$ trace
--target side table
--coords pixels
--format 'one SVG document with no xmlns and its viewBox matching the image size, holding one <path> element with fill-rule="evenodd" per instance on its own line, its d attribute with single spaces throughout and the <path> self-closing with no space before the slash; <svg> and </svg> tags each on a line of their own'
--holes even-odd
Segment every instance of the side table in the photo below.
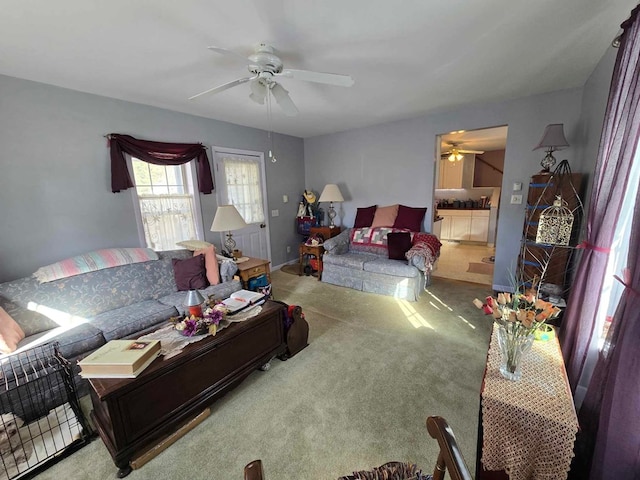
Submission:
<svg viewBox="0 0 640 480">
<path fill-rule="evenodd" d="M 250 279 L 257 277 L 265 273 L 270 284 L 271 283 L 270 272 L 270 261 L 263 259 L 249 257 L 249 260 L 237 264 L 238 270 L 238 275 L 240 276 L 243 286 L 243 288 L 248 289 L 248 283 Z"/>
<path fill-rule="evenodd" d="M 340 226 L 329 227 L 331 226 L 319 226 L 317 227 L 311 227 L 309 231 L 310 235 L 321 234 L 325 240 L 333 237 L 337 235 L 342 231 Z"/>
<path fill-rule="evenodd" d="M 323 245 L 307 245 L 302 242 L 299 246 L 299 276 L 301 276 L 303 272 L 303 262 L 305 254 L 313 255 L 317 258 L 318 262 L 318 281 L 320 281 L 323 269 L 322 257 L 325 251 Z"/>
</svg>

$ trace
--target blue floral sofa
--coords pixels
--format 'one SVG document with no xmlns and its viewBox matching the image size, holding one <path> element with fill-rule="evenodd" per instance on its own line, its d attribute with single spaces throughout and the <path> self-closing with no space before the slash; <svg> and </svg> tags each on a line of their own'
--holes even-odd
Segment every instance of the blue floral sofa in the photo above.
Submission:
<svg viewBox="0 0 640 480">
<path fill-rule="evenodd" d="M 193 252 L 186 250 L 157 252 L 158 259 L 97 270 L 44 283 L 31 276 L 0 284 L 0 305 L 20 325 L 26 336 L 18 345 L 17 353 L 34 346 L 55 341 L 59 343 L 62 355 L 73 363 L 113 339 L 134 338 L 152 330 L 170 318 L 184 312 L 185 291 L 177 291 L 172 260 L 193 258 Z M 231 261 L 220 263 L 221 283 L 200 290 L 204 297 L 225 298 L 242 287 L 239 280 L 232 279 L 238 267 Z M 0 362 L 5 355 L 0 355 Z"/>
<path fill-rule="evenodd" d="M 390 259 L 388 254 L 387 235 L 403 229 L 380 227 L 366 227 L 357 229 L 347 228 L 338 235 L 329 239 L 324 242 L 323 270 L 321 279 L 323 282 L 367 292 L 391 296 L 411 301 L 417 301 L 422 290 L 430 284 L 430 274 L 439 255 L 440 243 L 436 236 L 426 233 L 411 233 L 412 243 L 411 247 L 406 253 L 404 259 Z"/>
</svg>

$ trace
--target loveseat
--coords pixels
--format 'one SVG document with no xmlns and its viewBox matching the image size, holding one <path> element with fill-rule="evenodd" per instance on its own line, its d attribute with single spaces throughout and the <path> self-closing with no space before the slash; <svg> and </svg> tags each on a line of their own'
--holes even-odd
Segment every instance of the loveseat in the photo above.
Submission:
<svg viewBox="0 0 640 480">
<path fill-rule="evenodd" d="M 331 284 L 350 288 L 366 292 L 377 293 L 411 301 L 417 301 L 422 290 L 430 284 L 430 275 L 439 254 L 441 244 L 435 236 L 427 233 L 411 232 L 406 229 L 389 227 L 362 227 L 345 229 L 338 235 L 325 241 L 324 246 L 322 281 Z M 390 234 L 403 234 L 411 242 L 406 244 L 404 255 L 396 253 L 390 256 L 388 239 Z"/>
<path fill-rule="evenodd" d="M 19 342 L 17 351 L 9 355 L 49 342 L 59 342 L 61 354 L 74 365 L 76 361 L 113 339 L 134 338 L 152 330 L 172 317 L 184 312 L 187 291 L 178 291 L 173 260 L 192 262 L 195 253 L 186 249 L 162 252 L 151 252 L 156 259 L 101 269 L 41 283 L 34 275 L 0 284 L 0 307 L 24 330 L 25 338 Z M 242 287 L 239 281 L 232 278 L 237 268 L 232 261 L 220 263 L 221 283 L 200 289 L 204 297 L 225 298 Z M 81 393 L 86 392 L 87 382 L 76 378 Z M 7 357 L 0 354 L 0 362 Z"/>
</svg>

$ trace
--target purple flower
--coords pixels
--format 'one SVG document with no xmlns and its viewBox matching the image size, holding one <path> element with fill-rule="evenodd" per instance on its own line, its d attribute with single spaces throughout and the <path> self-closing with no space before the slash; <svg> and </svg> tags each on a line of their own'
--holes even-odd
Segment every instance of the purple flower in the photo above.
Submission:
<svg viewBox="0 0 640 480">
<path fill-rule="evenodd" d="M 193 336 L 196 332 L 198 328 L 198 323 L 196 320 L 188 319 L 184 321 L 185 326 L 183 332 L 184 335 L 189 336 Z"/>
<path fill-rule="evenodd" d="M 218 325 L 223 318 L 223 314 L 220 310 L 214 309 L 209 309 L 211 310 L 204 314 L 204 317 L 208 325 L 212 325 L 213 324 Z"/>
</svg>

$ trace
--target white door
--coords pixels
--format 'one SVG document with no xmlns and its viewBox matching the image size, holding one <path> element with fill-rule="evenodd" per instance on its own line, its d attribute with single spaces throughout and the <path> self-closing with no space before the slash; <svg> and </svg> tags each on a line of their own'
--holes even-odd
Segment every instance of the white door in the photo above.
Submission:
<svg viewBox="0 0 640 480">
<path fill-rule="evenodd" d="M 248 225 L 248 227 L 231 232 L 237 244 L 236 248 L 242 251 L 242 255 L 252 257 L 270 260 L 270 249 L 267 216 L 264 157 L 262 152 L 257 152 L 213 147 L 213 152 L 218 205 L 233 204 Z M 226 232 L 220 236 L 223 245 Z"/>
</svg>

